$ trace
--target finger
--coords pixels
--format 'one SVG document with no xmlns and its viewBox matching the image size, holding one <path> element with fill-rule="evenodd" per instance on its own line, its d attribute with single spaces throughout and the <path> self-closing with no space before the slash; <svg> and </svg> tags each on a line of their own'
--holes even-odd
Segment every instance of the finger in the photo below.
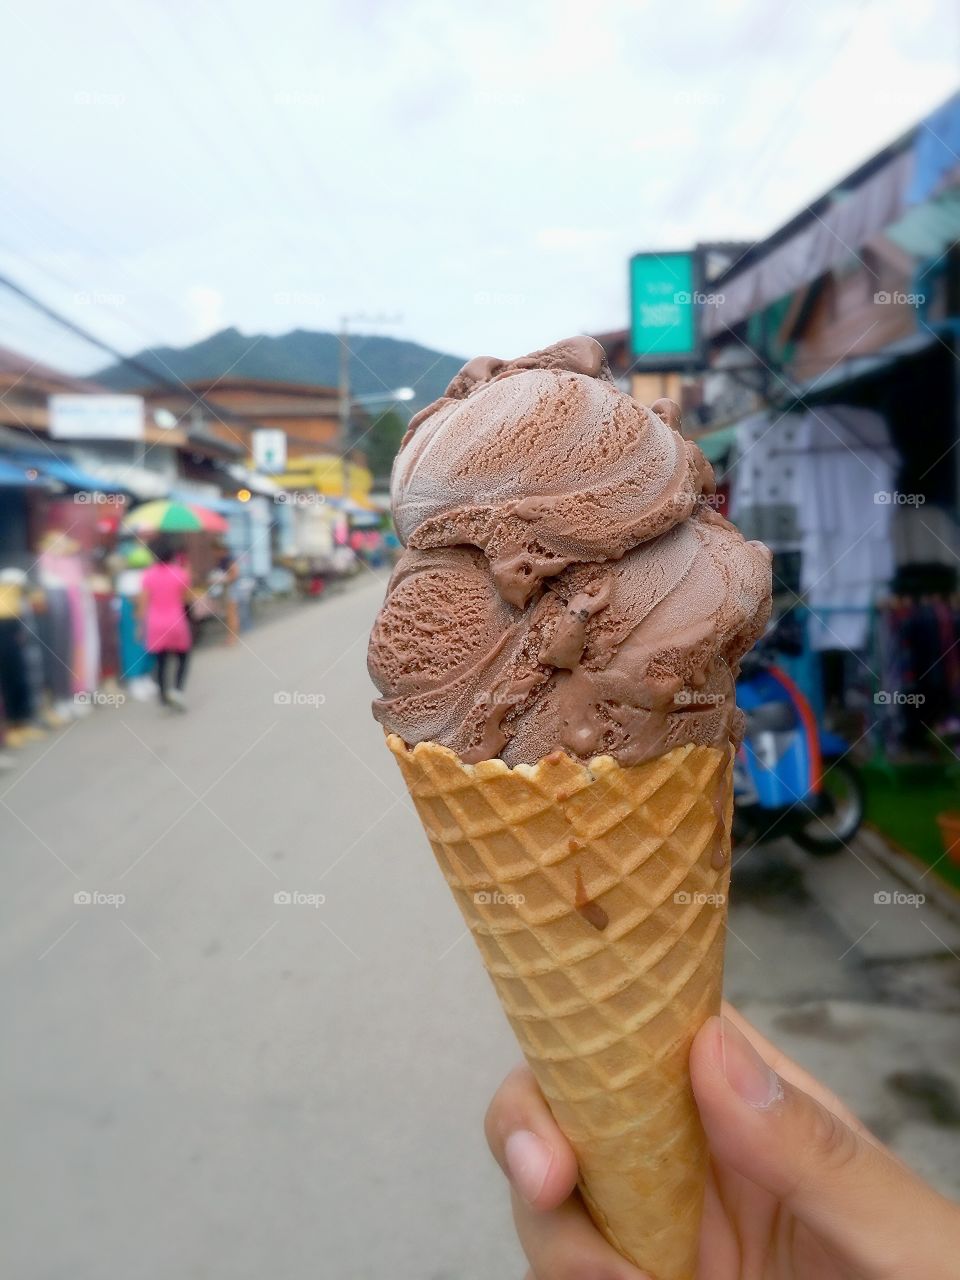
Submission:
<svg viewBox="0 0 960 1280">
<path fill-rule="evenodd" d="M 869 1142 L 811 1096 L 773 1071 L 733 1023 L 711 1018 L 694 1042 L 690 1060 L 692 1081 L 712 1155 L 776 1197 L 849 1267 L 868 1276 L 938 1274 L 936 1269 L 924 1271 L 917 1253 L 938 1248 L 944 1231 L 957 1232 L 956 1211 L 879 1146 Z"/>
<path fill-rule="evenodd" d="M 782 1078 L 801 1089 L 823 1105 L 835 1115 L 871 1141 L 877 1141 L 859 1120 L 834 1093 L 773 1044 L 733 1006 L 723 1001 L 723 1017 L 734 1024 L 750 1042 L 767 1064 Z"/>
<path fill-rule="evenodd" d="M 569 1144 L 559 1129 L 529 1068 L 519 1067 L 509 1074 L 492 1100 L 485 1119 L 485 1133 L 492 1153 L 518 1192 L 531 1204 L 540 1209 L 551 1209 L 566 1199 L 575 1188 L 577 1177 L 576 1159 Z"/>
<path fill-rule="evenodd" d="M 542 1211 L 532 1208 L 515 1190 L 512 1196 L 514 1219 L 521 1245 L 537 1280 L 636 1280 L 649 1280 L 648 1276 L 621 1257 L 602 1236 L 591 1220 L 579 1196 L 573 1196 L 551 1211 Z"/>
</svg>

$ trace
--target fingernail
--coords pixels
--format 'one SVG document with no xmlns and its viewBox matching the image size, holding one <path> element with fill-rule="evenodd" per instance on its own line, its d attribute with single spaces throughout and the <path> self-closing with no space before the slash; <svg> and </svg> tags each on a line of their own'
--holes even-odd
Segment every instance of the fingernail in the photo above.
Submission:
<svg viewBox="0 0 960 1280">
<path fill-rule="evenodd" d="M 777 1074 L 772 1070 L 738 1028 L 724 1017 L 721 1021 L 721 1050 L 724 1075 L 729 1085 L 742 1100 L 755 1109 L 767 1109 L 783 1096 L 782 1082 Z"/>
<path fill-rule="evenodd" d="M 543 1188 L 553 1159 L 552 1148 L 530 1130 L 517 1130 L 509 1135 L 505 1144 L 505 1156 L 511 1180 L 519 1193 L 529 1204 L 533 1204 Z"/>
</svg>

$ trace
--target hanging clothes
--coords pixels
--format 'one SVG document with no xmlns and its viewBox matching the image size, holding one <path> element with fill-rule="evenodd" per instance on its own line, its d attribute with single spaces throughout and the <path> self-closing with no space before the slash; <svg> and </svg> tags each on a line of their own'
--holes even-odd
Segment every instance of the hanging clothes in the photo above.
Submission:
<svg viewBox="0 0 960 1280">
<path fill-rule="evenodd" d="M 960 598 L 928 596 L 918 600 L 899 597 L 877 608 L 873 664 L 878 674 L 877 718 L 884 747 L 891 755 L 903 750 L 930 749 L 932 732 L 943 741 L 953 741 L 960 732 Z"/>
<path fill-rule="evenodd" d="M 120 611 L 119 636 L 120 646 L 120 678 L 124 681 L 137 681 L 149 676 L 156 662 L 144 645 L 137 615 L 138 602 L 144 572 L 144 568 L 129 568 L 121 571 L 117 578 L 117 588 Z"/>
<path fill-rule="evenodd" d="M 870 606 L 877 593 L 887 587 L 893 571 L 890 524 L 897 457 L 883 418 L 869 410 L 833 405 L 777 416 L 771 412 L 755 415 L 738 426 L 731 515 L 746 537 L 762 539 L 779 557 L 799 557 L 798 585 L 812 611 L 808 638 L 813 648 L 862 650 L 867 646 Z"/>
<path fill-rule="evenodd" d="M 34 707 L 32 702 L 25 647 L 26 633 L 21 616 L 24 600 L 23 584 L 12 576 L 20 573 L 14 569 L 0 574 L 0 695 L 2 699 L 4 718 L 12 725 L 24 724 L 32 719 Z M 4 580 L 6 574 L 12 575 Z"/>
<path fill-rule="evenodd" d="M 873 411 L 845 406 L 820 406 L 805 413 L 798 428 L 793 460 L 798 495 L 804 495 L 797 514 L 801 537 L 801 587 L 813 615 L 810 641 L 815 649 L 865 649 L 868 641 L 869 608 L 877 593 L 887 588 L 894 571 L 891 526 L 898 455 L 891 444 L 885 420 Z"/>
<path fill-rule="evenodd" d="M 44 588 L 45 608 L 37 617 L 37 632 L 41 645 L 44 684 L 55 704 L 69 703 L 73 693 L 72 664 L 72 630 L 68 595 L 65 587 L 48 585 Z"/>
<path fill-rule="evenodd" d="M 781 462 L 780 453 L 792 450 L 801 418 L 796 414 L 780 414 L 767 411 L 750 416 L 737 426 L 736 460 L 732 470 L 729 514 L 746 538 L 763 541 L 774 552 L 782 553 L 799 551 L 802 542 L 796 513 L 801 497 L 794 481 L 793 466 Z"/>
</svg>

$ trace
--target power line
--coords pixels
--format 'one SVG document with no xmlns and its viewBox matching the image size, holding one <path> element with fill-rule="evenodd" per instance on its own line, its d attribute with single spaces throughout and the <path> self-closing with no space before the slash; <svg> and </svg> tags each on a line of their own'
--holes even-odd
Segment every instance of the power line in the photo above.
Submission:
<svg viewBox="0 0 960 1280">
<path fill-rule="evenodd" d="M 0 286 L 8 290 L 46 317 L 88 343 L 110 355 L 113 359 L 134 370 L 152 384 L 161 389 L 179 396 L 185 393 L 194 397 L 194 402 L 234 434 L 228 420 L 240 423 L 249 428 L 257 424 L 236 414 L 230 409 L 196 392 L 176 376 L 168 378 L 136 358 L 125 355 L 112 345 L 57 311 L 5 275 L 0 274 Z M 247 442 L 237 437 L 237 441 L 246 447 Z"/>
</svg>

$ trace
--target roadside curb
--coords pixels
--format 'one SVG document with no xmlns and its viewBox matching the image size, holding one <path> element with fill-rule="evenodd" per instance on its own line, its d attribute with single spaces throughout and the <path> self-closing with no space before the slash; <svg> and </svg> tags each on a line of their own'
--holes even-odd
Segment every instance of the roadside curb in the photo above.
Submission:
<svg viewBox="0 0 960 1280">
<path fill-rule="evenodd" d="M 936 876 L 929 864 L 923 862 L 908 851 L 892 844 L 884 837 L 868 826 L 864 826 L 859 835 L 859 843 L 864 850 L 870 853 L 883 868 L 912 892 L 921 892 L 954 924 L 960 925 L 960 894 Z"/>
</svg>

